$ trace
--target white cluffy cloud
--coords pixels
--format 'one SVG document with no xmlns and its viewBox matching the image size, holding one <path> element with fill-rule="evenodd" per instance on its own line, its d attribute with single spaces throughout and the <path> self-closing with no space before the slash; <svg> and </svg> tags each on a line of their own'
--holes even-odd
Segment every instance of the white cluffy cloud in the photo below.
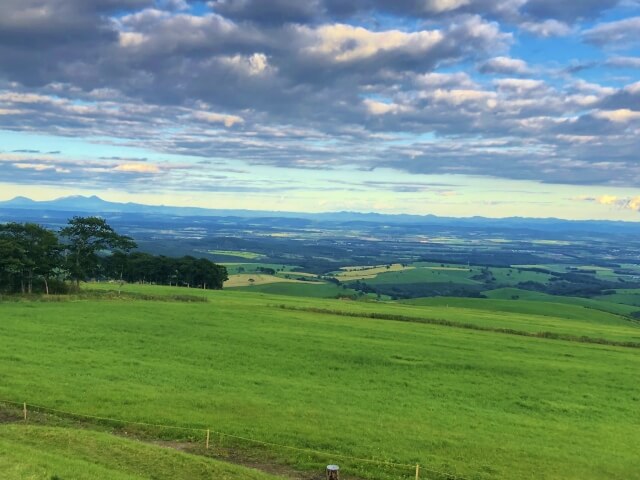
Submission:
<svg viewBox="0 0 640 480">
<path fill-rule="evenodd" d="M 570 26 L 563 22 L 553 19 L 549 19 L 541 22 L 526 22 L 519 24 L 520 28 L 527 32 L 540 37 L 562 37 L 570 34 L 573 30 Z"/>
<path fill-rule="evenodd" d="M 424 8 L 426 12 L 441 13 L 456 10 L 471 3 L 471 0 L 424 0 Z"/>
<path fill-rule="evenodd" d="M 377 115 L 394 114 L 407 111 L 407 107 L 391 102 L 390 103 L 382 102 L 370 99 L 365 99 L 363 103 L 369 114 L 379 116 Z"/>
<path fill-rule="evenodd" d="M 222 62 L 243 73 L 250 76 L 257 76 L 265 73 L 271 68 L 267 56 L 262 53 L 255 53 L 249 56 L 241 55 L 237 55 L 222 58 Z"/>
<path fill-rule="evenodd" d="M 627 109 L 618 109 L 616 110 L 604 110 L 596 111 L 594 114 L 595 117 L 608 120 L 612 122 L 621 123 L 626 123 L 631 121 L 640 119 L 640 112 Z"/>
<path fill-rule="evenodd" d="M 113 168 L 114 171 L 119 172 L 133 173 L 152 174 L 160 173 L 160 169 L 158 165 L 153 164 L 135 163 L 125 163 L 117 166 Z"/>
<path fill-rule="evenodd" d="M 479 70 L 483 73 L 513 74 L 520 75 L 530 73 L 530 69 L 526 62 L 520 59 L 512 58 L 503 56 L 499 56 L 488 60 L 480 66 Z"/>
<path fill-rule="evenodd" d="M 244 119 L 242 117 L 234 115 L 229 115 L 217 113 L 202 111 L 197 111 L 192 113 L 192 117 L 198 120 L 210 123 L 222 123 L 228 128 L 232 127 L 237 124 L 241 124 L 244 123 Z"/>
<path fill-rule="evenodd" d="M 299 27 L 315 38 L 315 43 L 306 49 L 309 54 L 326 56 L 337 62 L 351 62 L 369 58 L 383 52 L 409 52 L 418 53 L 427 51 L 433 48 L 444 39 L 443 33 L 438 30 L 411 32 L 407 33 L 399 30 L 391 30 L 379 32 L 370 31 L 364 28 L 345 24 L 324 25 L 311 32 L 307 27 Z"/>
</svg>

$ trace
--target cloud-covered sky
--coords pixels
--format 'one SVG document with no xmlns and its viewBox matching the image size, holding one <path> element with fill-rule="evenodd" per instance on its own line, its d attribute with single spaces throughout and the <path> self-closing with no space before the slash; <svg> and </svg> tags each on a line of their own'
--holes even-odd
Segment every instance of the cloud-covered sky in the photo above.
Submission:
<svg viewBox="0 0 640 480">
<path fill-rule="evenodd" d="M 72 193 L 93 193 L 108 199 L 211 207 L 317 211 L 344 210 L 498 216 L 511 215 L 638 219 L 640 189 L 640 0 L 270 0 L 1 0 L 0 5 L 0 200 L 19 194 L 44 199 Z"/>
</svg>

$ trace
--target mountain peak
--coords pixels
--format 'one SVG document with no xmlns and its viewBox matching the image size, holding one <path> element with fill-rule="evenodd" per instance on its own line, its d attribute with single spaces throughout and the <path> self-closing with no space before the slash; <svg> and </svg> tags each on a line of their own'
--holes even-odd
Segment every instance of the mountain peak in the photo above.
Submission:
<svg viewBox="0 0 640 480">
<path fill-rule="evenodd" d="M 27 197 L 21 196 L 17 196 L 12 199 L 1 203 L 13 205 L 14 206 L 27 205 L 31 205 L 37 202 Z"/>
<path fill-rule="evenodd" d="M 94 200 L 103 201 L 101 198 L 95 195 L 88 196 L 78 195 L 72 195 L 70 196 L 60 197 L 53 201 L 58 201 L 77 200 Z"/>
</svg>

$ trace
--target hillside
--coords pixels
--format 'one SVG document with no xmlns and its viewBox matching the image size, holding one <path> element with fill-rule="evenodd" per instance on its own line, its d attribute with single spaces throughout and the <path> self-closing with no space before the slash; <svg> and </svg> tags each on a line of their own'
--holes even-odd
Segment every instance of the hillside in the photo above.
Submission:
<svg viewBox="0 0 640 480">
<path fill-rule="evenodd" d="M 358 302 L 267 295 L 247 292 L 190 290 L 192 295 L 202 295 L 209 301 L 186 303 L 169 296 L 182 289 L 136 285 L 126 287 L 134 297 L 119 299 L 81 299 L 53 302 L 2 302 L 0 308 L 3 321 L 0 347 L 3 377 L 0 398 L 37 404 L 82 414 L 139 422 L 213 429 L 232 436 L 221 440 L 240 454 L 321 474 L 325 464 L 339 462 L 346 477 L 385 480 L 415 477 L 412 465 L 421 464 L 426 478 L 523 479 L 553 478 L 572 479 L 632 478 L 636 473 L 636 444 L 640 439 L 637 413 L 640 396 L 640 349 L 615 346 L 619 342 L 637 341 L 640 337 L 638 324 L 605 312 L 581 319 L 574 310 L 558 310 L 559 317 L 482 309 Z M 507 327 L 534 333 L 552 330 L 562 335 L 557 339 L 522 336 L 503 329 Z M 185 441 L 192 434 L 163 432 L 162 436 Z M 610 345 L 586 343 L 582 336 L 604 338 Z M 148 300 L 135 300 L 135 293 L 148 295 Z"/>
</svg>

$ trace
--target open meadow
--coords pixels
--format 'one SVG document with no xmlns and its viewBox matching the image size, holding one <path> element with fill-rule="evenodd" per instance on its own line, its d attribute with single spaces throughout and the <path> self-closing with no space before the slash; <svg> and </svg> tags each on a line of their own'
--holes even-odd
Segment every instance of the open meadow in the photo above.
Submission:
<svg viewBox="0 0 640 480">
<path fill-rule="evenodd" d="M 415 478 L 414 464 L 422 465 L 421 478 L 516 479 L 569 479 L 638 478 L 636 446 L 640 440 L 640 348 L 620 344 L 640 342 L 639 324 L 617 315 L 573 305 L 509 312 L 468 303 L 457 306 L 362 302 L 279 296 L 240 291 L 212 291 L 127 284 L 119 300 L 115 294 L 73 297 L 60 301 L 7 301 L 0 303 L 0 399 L 33 404 L 93 416 L 201 429 L 302 449 L 296 450 L 214 435 L 211 443 L 232 448 L 236 457 L 256 457 L 317 476 L 329 462 L 340 463 L 344 478 L 386 479 Z M 24 432 L 25 425 L 3 426 L 0 461 L 26 470 L 35 445 L 63 431 Z M 201 431 L 168 430 L 156 435 L 177 442 L 204 442 Z M 57 459 L 58 448 L 38 460 L 48 475 L 74 468 Z M 65 453 L 80 464 L 87 459 L 83 437 L 73 437 Z M 518 333 L 557 332 L 558 338 L 527 337 Z M 237 472 L 228 478 L 263 478 L 252 472 Z M 610 344 L 584 343 L 582 336 L 607 340 Z M 129 473 L 108 478 L 137 478 L 133 466 Z M 95 433 L 82 431 L 94 442 L 105 441 Z M 403 466 L 378 465 L 361 459 L 395 463 Z M 207 300 L 191 303 L 185 293 Z M 95 285 L 88 287 L 104 291 L 114 286 Z M 197 468 L 223 468 L 208 464 Z M 156 478 L 175 478 L 165 473 Z"/>
</svg>

